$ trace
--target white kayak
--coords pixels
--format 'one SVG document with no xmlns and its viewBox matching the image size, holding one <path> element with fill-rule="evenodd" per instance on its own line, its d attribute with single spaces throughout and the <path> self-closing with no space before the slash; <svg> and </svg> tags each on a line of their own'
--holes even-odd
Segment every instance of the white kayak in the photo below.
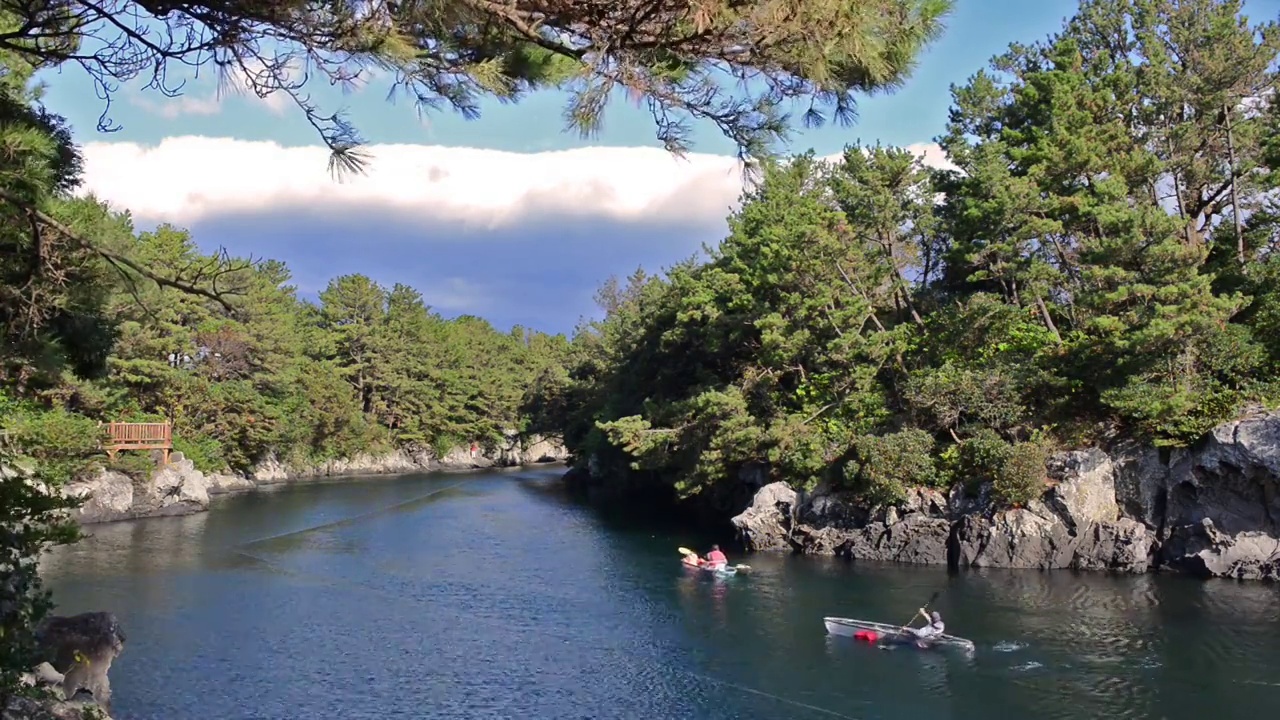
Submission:
<svg viewBox="0 0 1280 720">
<path fill-rule="evenodd" d="M 683 567 L 699 570 L 719 576 L 733 576 L 740 573 L 746 574 L 751 570 L 750 566 L 745 564 L 731 565 L 716 568 L 699 565 L 697 566 L 682 562 Z"/>
<path fill-rule="evenodd" d="M 884 623 L 836 617 L 825 617 L 824 622 L 827 632 L 832 635 L 854 637 L 861 631 L 869 631 L 874 634 L 874 639 L 885 644 L 904 644 L 914 646 L 922 643 L 925 647 L 936 646 L 956 647 L 971 652 L 977 647 L 970 640 L 946 634 L 938 635 L 921 642 L 912 635 L 904 634 L 899 626 Z"/>
</svg>

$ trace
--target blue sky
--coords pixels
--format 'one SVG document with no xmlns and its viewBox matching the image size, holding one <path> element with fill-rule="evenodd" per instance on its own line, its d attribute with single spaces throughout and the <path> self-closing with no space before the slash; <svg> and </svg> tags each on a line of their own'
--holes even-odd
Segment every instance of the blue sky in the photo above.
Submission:
<svg viewBox="0 0 1280 720">
<path fill-rule="evenodd" d="M 304 294 L 314 295 L 332 275 L 361 271 L 388 285 L 399 281 L 415 286 L 442 314 L 479 313 L 503 330 L 517 323 L 553 332 L 570 331 L 581 315 L 594 314 L 591 293 L 609 274 L 627 274 L 639 264 L 656 271 L 719 239 L 734 195 L 714 157 L 680 165 L 681 177 L 631 166 L 637 155 L 622 148 L 657 147 L 648 114 L 619 101 L 609 108 L 602 133 L 588 140 L 563 130 L 564 95 L 549 92 L 530 96 L 517 106 L 485 103 L 480 120 L 468 121 L 447 111 L 432 112 L 423 122 L 407 100 L 386 101 L 386 87 L 376 83 L 349 95 L 317 82 L 310 92 L 325 111 L 345 108 L 370 144 L 392 144 L 388 158 L 419 158 L 391 177 L 391 161 L 374 166 L 381 179 L 360 191 L 337 191 L 325 170 L 316 135 L 298 110 L 243 95 L 215 100 L 210 76 L 191 80 L 178 100 L 128 85 L 117 92 L 109 116 L 122 129 L 106 134 L 95 130 L 103 105 L 83 71 L 47 74 L 46 105 L 69 119 L 88 159 L 87 187 L 114 205 L 132 210 L 141 229 L 163 219 L 190 228 L 201 246 L 285 260 Z M 1056 31 L 1077 6 L 1075 0 L 958 0 L 945 34 L 922 59 L 909 84 L 894 94 L 862 99 L 858 123 L 796 133 L 789 150 L 833 153 L 857 139 L 900 145 L 927 144 L 943 130 L 950 101 L 949 85 L 963 82 L 1012 41 L 1034 41 Z M 729 155 L 734 148 L 712 128 L 697 128 L 694 152 Z M 482 163 L 502 187 L 489 197 L 483 182 L 461 180 Z M 1275 17 L 1280 0 L 1252 0 L 1251 13 Z M 480 154 L 447 151 L 443 148 L 477 148 L 495 152 Z M 264 140 L 298 152 L 249 144 Z M 637 187 L 642 176 L 664 187 Z M 205 138 L 201 143 L 173 141 L 186 136 Z M 587 212 L 598 201 L 613 208 Z"/>
</svg>

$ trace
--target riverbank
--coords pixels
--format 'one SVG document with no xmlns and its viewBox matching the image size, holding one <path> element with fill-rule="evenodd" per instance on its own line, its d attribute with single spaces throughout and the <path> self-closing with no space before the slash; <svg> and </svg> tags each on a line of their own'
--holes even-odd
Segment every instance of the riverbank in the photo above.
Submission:
<svg viewBox="0 0 1280 720">
<path fill-rule="evenodd" d="M 905 502 L 894 505 L 868 505 L 852 493 L 822 485 L 808 492 L 771 478 L 768 468 L 755 466 L 741 470 L 735 483 L 695 502 L 723 528 L 728 525 L 749 551 L 796 553 L 957 568 L 1072 569 L 1135 573 L 1170 571 L 1198 576 L 1258 580 L 1280 580 L 1280 412 L 1259 411 L 1221 425 L 1188 449 L 1164 449 L 1132 443 L 1057 453 L 1047 462 L 1044 494 L 1021 507 L 1002 506 L 993 499 L 991 484 L 911 489 Z M 566 482 L 575 489 L 590 491 L 602 481 L 580 467 L 566 474 Z"/>
<path fill-rule="evenodd" d="M 466 472 L 498 467 L 512 467 L 563 462 L 568 453 L 558 440 L 537 436 L 526 438 L 511 436 L 504 445 L 475 449 L 457 447 L 442 455 L 423 450 L 416 451 L 402 450 L 379 454 L 371 453 L 309 465 L 292 465 L 270 455 L 247 474 L 204 473 L 180 452 L 172 453 L 167 464 L 158 468 L 147 478 L 135 478 L 120 472 L 105 470 L 67 485 L 65 493 L 85 500 L 72 515 L 82 525 L 144 518 L 183 515 L 206 511 L 213 497 L 283 484 L 353 476 L 373 476 L 420 472 Z"/>
</svg>

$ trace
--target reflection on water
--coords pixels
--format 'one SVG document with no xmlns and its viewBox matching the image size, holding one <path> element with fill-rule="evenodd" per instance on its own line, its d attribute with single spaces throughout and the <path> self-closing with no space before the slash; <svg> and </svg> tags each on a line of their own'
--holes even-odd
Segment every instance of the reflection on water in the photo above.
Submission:
<svg viewBox="0 0 1280 720">
<path fill-rule="evenodd" d="M 300 486 L 224 499 L 209 514 L 94 527 L 92 540 L 51 554 L 43 565 L 64 611 L 108 608 L 120 614 L 131 641 L 112 671 L 120 720 L 286 719 L 339 714 L 356 720 L 393 717 L 794 718 L 1119 718 L 1250 717 L 1280 701 L 1280 592 L 1273 586 L 1154 576 L 1121 577 L 1067 572 L 967 572 L 769 555 L 751 556 L 752 573 L 723 578 L 681 566 L 676 548 L 710 541 L 628 518 L 603 519 L 562 496 L 551 470 Z M 951 633 L 975 641 L 976 653 L 893 649 L 826 634 L 821 618 L 832 615 L 903 624 L 933 595 Z"/>
</svg>

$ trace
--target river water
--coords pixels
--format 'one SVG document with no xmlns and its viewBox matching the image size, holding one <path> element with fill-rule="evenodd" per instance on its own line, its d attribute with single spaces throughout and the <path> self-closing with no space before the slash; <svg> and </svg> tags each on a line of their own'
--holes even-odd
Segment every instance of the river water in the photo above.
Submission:
<svg viewBox="0 0 1280 720">
<path fill-rule="evenodd" d="M 1064 572 L 971 572 L 949 575 L 943 569 L 855 564 L 820 558 L 749 556 L 753 574 L 718 580 L 680 566 L 677 546 L 707 547 L 706 538 L 598 514 L 561 496 L 555 468 L 466 475 L 427 475 L 294 486 L 221 499 L 209 513 L 92 527 L 93 538 L 48 556 L 45 572 L 63 614 L 108 608 L 120 617 L 129 641 L 111 671 L 117 720 L 247 720 L 433 718 L 625 718 L 629 720 L 763 718 L 1238 718 L 1272 717 L 1280 706 L 1280 587 L 1152 576 L 1122 577 Z M 974 640 L 976 652 L 887 650 L 825 633 L 822 617 L 830 615 L 903 623 L 935 592 L 949 632 Z"/>
</svg>

